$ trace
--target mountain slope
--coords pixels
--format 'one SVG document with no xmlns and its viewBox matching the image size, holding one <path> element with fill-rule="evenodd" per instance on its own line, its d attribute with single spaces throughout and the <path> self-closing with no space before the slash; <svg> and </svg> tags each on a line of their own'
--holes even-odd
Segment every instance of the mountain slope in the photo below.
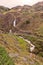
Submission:
<svg viewBox="0 0 43 65">
<path fill-rule="evenodd" d="M 43 2 L 40 2 L 32 6 L 27 5 L 14 7 L 10 9 L 2 6 L 0 6 L 0 49 L 2 52 L 1 47 L 4 47 L 8 54 L 14 62 L 15 65 L 43 65 Z M 35 45 L 35 49 L 31 52 L 30 50 L 30 46 L 29 43 L 27 43 L 23 38 L 25 38 L 26 39 L 30 41 L 31 41 L 32 44 Z M 14 21 L 16 20 L 15 24 L 16 23 L 15 27 L 14 25 Z M 10 65 L 14 65 L 12 63 L 12 61 Z M 19 37 L 21 36 L 24 37 L 22 38 Z M 4 65 L 6 65 L 5 63 Z M 1 62 L 2 64 L 2 61 Z"/>
<path fill-rule="evenodd" d="M 8 8 L 3 6 L 2 6 L 0 6 L 0 13 L 3 13 L 11 9 Z"/>
<path fill-rule="evenodd" d="M 41 35 L 40 28 L 42 24 L 43 26 L 43 2 L 40 2 L 32 6 L 27 5 L 14 7 L 7 11 L 2 14 L 0 14 L 0 30 L 7 32 L 9 32 L 10 28 L 12 31 L 12 28 L 14 32 L 15 28 L 13 27 L 13 23 L 16 18 L 16 28 L 19 28 L 21 30 L 30 32 L 29 31 L 32 33 L 34 32 L 35 33 L 40 33 Z M 40 11 L 37 10 L 40 9 Z M 0 8 L 1 8 L 1 7 L 0 6 Z M 3 10 L 4 10 L 4 9 L 3 8 Z M 7 25 L 6 26 L 6 24 L 7 24 Z"/>
<path fill-rule="evenodd" d="M 43 1 L 41 2 L 39 2 L 33 5 L 33 7 L 35 10 L 36 11 L 43 11 Z"/>
<path fill-rule="evenodd" d="M 14 61 L 15 65 L 26 65 L 24 64 L 29 65 L 43 65 L 43 59 L 40 57 L 36 56 L 36 55 L 29 52 L 29 44 L 22 39 L 15 35 L 11 34 L 0 34 L 0 46 L 3 46 L 6 50 L 8 54 L 12 59 Z"/>
</svg>

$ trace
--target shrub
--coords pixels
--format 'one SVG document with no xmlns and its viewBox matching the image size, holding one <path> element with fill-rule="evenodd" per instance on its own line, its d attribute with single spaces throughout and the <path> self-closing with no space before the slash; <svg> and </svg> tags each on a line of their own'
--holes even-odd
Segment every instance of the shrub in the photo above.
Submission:
<svg viewBox="0 0 43 65">
<path fill-rule="evenodd" d="M 27 19 L 26 24 L 29 24 L 31 22 L 28 20 Z"/>
</svg>

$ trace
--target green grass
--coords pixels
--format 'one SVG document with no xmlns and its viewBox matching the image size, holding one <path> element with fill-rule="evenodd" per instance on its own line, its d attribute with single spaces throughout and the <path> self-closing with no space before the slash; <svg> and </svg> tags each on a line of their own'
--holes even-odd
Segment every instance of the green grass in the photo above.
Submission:
<svg viewBox="0 0 43 65">
<path fill-rule="evenodd" d="M 15 36 L 14 34 L 14 36 L 17 40 L 19 44 L 19 46 L 23 49 L 21 50 L 26 50 L 27 46 L 28 43 L 18 36 Z"/>
<path fill-rule="evenodd" d="M 24 38 L 25 38 L 31 41 L 32 43 L 33 44 L 34 44 L 36 48 L 35 47 L 34 53 L 40 55 L 38 56 L 42 56 L 43 58 L 43 39 L 41 38 L 39 38 L 35 36 L 29 36 L 31 35 L 25 36 L 24 34 Z"/>
<path fill-rule="evenodd" d="M 19 37 L 19 36 L 12 34 L 9 33 L 9 34 L 0 34 L 0 45 L 2 43 L 2 45 L 3 47 L 0 47 L 0 65 L 14 65 L 13 63 L 15 63 L 15 65 L 19 65 L 22 62 L 22 64 L 21 65 L 43 65 L 43 60 L 42 60 L 42 56 L 40 60 L 40 56 L 38 58 L 36 54 L 35 57 L 37 57 L 37 58 L 34 59 L 34 54 L 32 55 L 32 57 L 30 57 L 30 55 L 31 53 L 28 51 L 29 50 L 29 46 L 27 42 L 25 42 L 25 40 Z M 36 41 L 38 39 L 36 37 L 32 37 L 32 36 L 26 36 L 25 38 L 29 39 L 31 42 L 34 41 L 34 43 L 33 44 L 35 44 Z M 18 56 L 17 57 L 13 57 L 11 58 L 8 55 L 7 53 L 11 54 L 12 53 L 16 54 L 17 52 Z M 26 58 L 27 59 L 27 63 L 25 63 L 25 61 L 23 61 L 23 58 Z M 37 48 L 38 48 L 38 45 L 36 44 Z M 5 40 L 6 44 L 4 43 Z M 40 53 L 42 55 L 42 52 Z M 33 64 L 30 63 L 33 62 Z M 39 45 L 40 48 L 40 45 Z M 6 49 L 6 48 L 8 48 Z M 7 50 L 5 51 L 5 50 Z M 6 52 L 6 51 L 8 51 Z M 12 61 L 12 60 L 14 60 Z M 15 61 L 13 62 L 13 61 Z M 3 40 L 3 41 L 2 40 Z M 2 41 L 2 42 L 1 41 Z M 3 47 L 4 47 L 4 48 Z M 5 49 L 4 49 L 5 48 Z M 28 49 L 27 49 L 28 48 Z"/>
<path fill-rule="evenodd" d="M 14 65 L 13 61 L 12 60 L 8 55 L 4 48 L 2 47 L 0 47 L 0 65 Z"/>
</svg>

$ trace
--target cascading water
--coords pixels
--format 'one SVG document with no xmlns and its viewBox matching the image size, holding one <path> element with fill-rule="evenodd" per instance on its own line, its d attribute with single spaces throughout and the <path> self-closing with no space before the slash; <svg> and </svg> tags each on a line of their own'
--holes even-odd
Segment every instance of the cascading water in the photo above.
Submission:
<svg viewBox="0 0 43 65">
<path fill-rule="evenodd" d="M 16 25 L 16 18 L 13 23 L 14 28 Z"/>
<path fill-rule="evenodd" d="M 9 32 L 12 33 L 12 30 L 10 28 Z"/>
<path fill-rule="evenodd" d="M 32 44 L 31 41 L 28 40 L 23 38 L 24 37 L 18 36 L 30 44 L 30 52 L 31 52 L 35 49 L 35 45 Z"/>
<path fill-rule="evenodd" d="M 14 28 L 16 25 L 16 18 L 13 23 Z M 9 32 L 12 33 L 12 29 L 10 29 Z"/>
</svg>

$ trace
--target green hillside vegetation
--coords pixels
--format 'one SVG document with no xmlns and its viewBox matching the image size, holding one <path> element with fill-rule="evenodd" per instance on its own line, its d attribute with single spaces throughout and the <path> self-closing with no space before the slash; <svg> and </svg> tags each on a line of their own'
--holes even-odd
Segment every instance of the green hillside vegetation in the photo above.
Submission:
<svg viewBox="0 0 43 65">
<path fill-rule="evenodd" d="M 17 6 L 10 9 L 6 7 L 2 6 L 0 6 L 0 65 L 15 65 L 13 64 L 18 65 L 43 65 L 43 2 L 38 2 L 40 3 L 35 4 L 32 6 L 27 5 L 21 6 Z M 25 39 L 29 41 L 34 45 L 35 45 L 35 48 L 31 53 L 30 48 L 31 47 L 29 43 L 24 40 Z M 14 27 L 14 22 L 16 18 L 16 23 L 15 21 L 16 25 Z M 24 38 L 19 37 L 21 36 Z"/>
<path fill-rule="evenodd" d="M 32 52 L 38 55 L 43 57 L 43 37 L 39 37 L 32 35 L 27 35 L 29 36 L 23 35 L 23 37 L 31 41 L 36 47 L 34 51 Z"/>
<path fill-rule="evenodd" d="M 14 65 L 13 61 L 12 60 L 8 55 L 4 48 L 0 46 L 0 65 Z"/>
<path fill-rule="evenodd" d="M 2 51 L 2 52 L 0 52 L 0 53 L 4 53 L 4 54 L 2 54 L 4 58 L 5 56 L 8 56 L 8 57 L 6 57 L 8 59 L 9 58 L 9 60 L 8 63 L 11 63 L 10 65 L 13 65 L 11 60 L 10 60 L 9 56 L 11 57 L 11 58 L 14 61 L 15 65 L 19 65 L 20 63 L 21 65 L 43 65 L 43 58 L 42 57 L 37 56 L 36 55 L 32 53 L 32 56 L 31 56 L 31 53 L 30 53 L 29 48 L 30 47 L 29 44 L 27 42 L 25 42 L 26 41 L 19 37 L 19 36 L 17 36 L 11 33 L 11 34 L 9 33 L 9 34 L 0 34 L 0 48 L 1 48 L 0 50 Z M 2 50 L 4 50 L 3 48 L 1 48 L 1 46 L 4 47 L 6 49 L 6 51 L 3 52 Z M 8 55 L 6 55 L 8 53 Z M 6 53 L 7 50 L 7 53 Z M 3 64 L 6 65 L 6 64 Z M 5 54 L 5 56 L 4 55 Z M 5 61 L 5 59 L 4 60 Z M 2 49 L 2 50 L 1 49 Z M 5 53 L 6 53 L 6 54 Z M 9 56 L 8 56 L 9 55 Z M 1 62 L 2 63 L 2 62 Z M 5 62 L 6 63 L 6 62 Z"/>
</svg>

